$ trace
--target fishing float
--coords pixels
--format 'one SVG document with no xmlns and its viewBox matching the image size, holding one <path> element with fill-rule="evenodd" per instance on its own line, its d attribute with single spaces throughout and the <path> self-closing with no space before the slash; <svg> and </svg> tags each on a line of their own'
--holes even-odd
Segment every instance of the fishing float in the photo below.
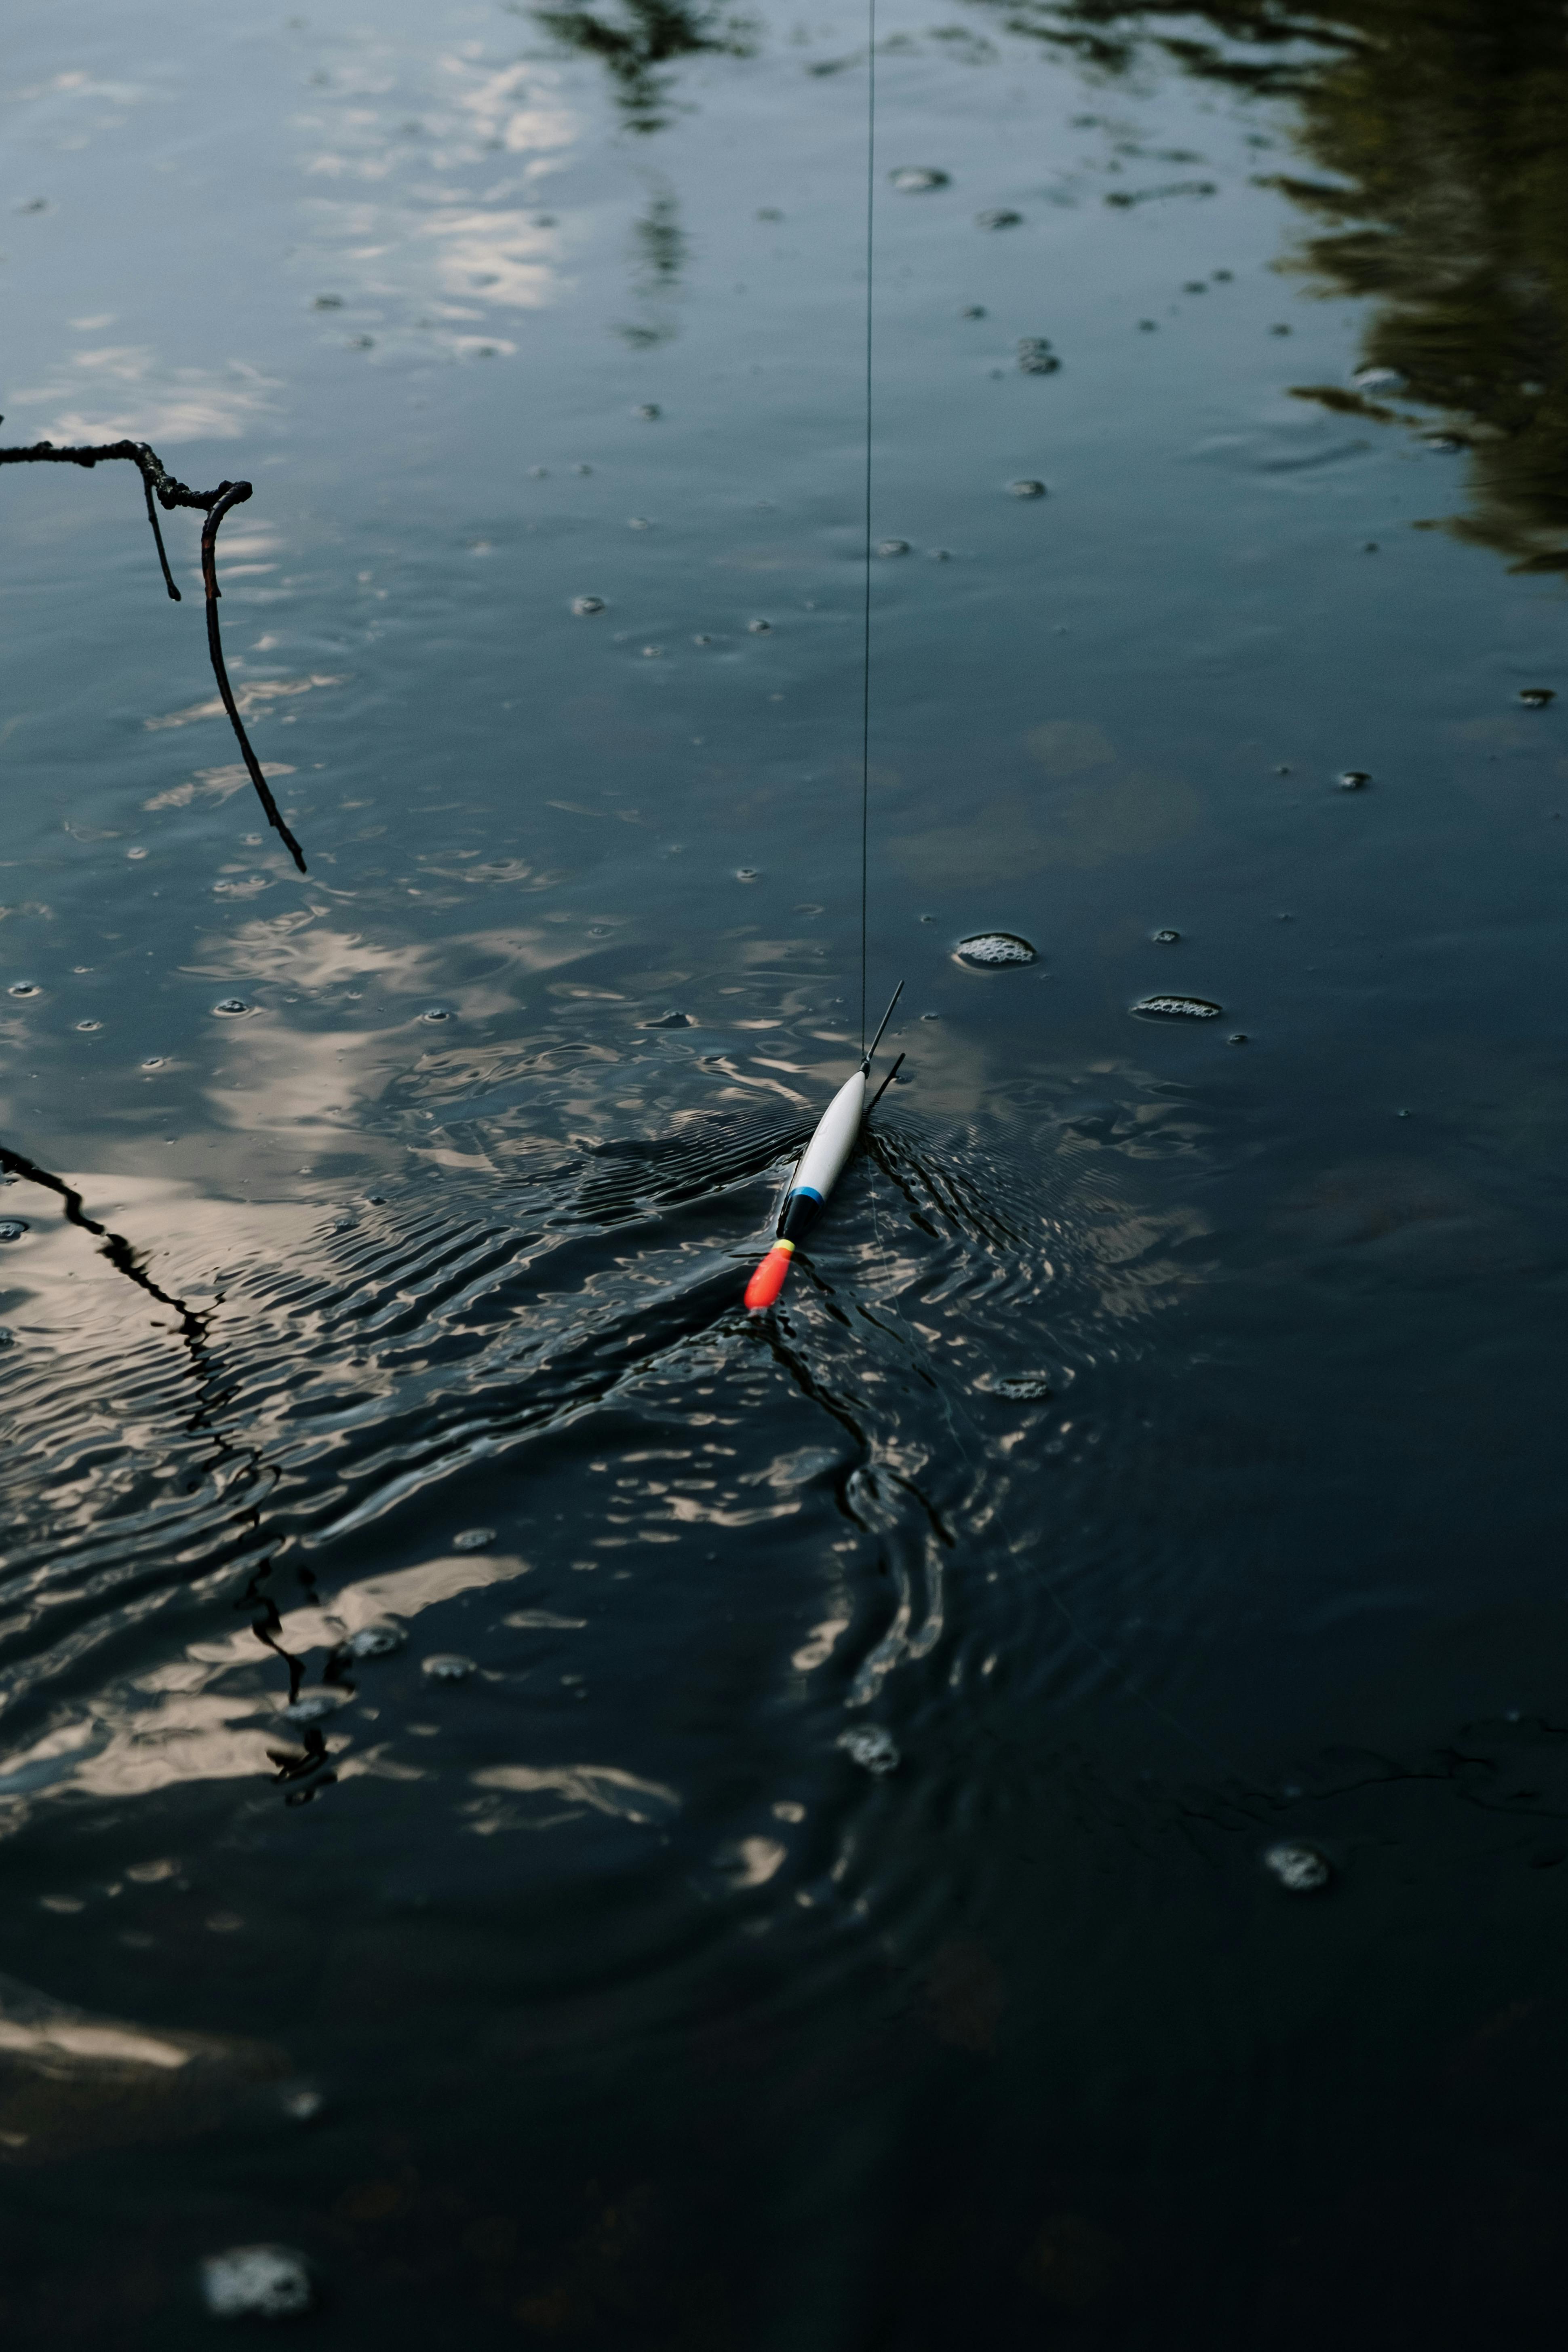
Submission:
<svg viewBox="0 0 1568 2352">
<path fill-rule="evenodd" d="M 856 1074 L 837 1090 L 822 1116 L 795 1168 L 777 1219 L 776 1238 L 754 1270 L 744 1294 L 744 1306 L 752 1312 L 765 1311 L 775 1304 L 784 1287 L 796 1249 L 828 1199 L 858 1139 L 863 1126 L 906 1057 L 900 1054 L 872 1097 L 867 1097 L 874 1055 L 904 987 L 900 981 Z"/>
<path fill-rule="evenodd" d="M 900 1053 L 875 1094 L 868 1097 L 872 1061 L 905 985 L 901 980 L 868 1048 L 866 1045 L 869 817 L 868 795 L 871 712 L 873 352 L 875 261 L 875 211 L 877 0 L 867 0 L 868 78 L 866 130 L 863 539 L 860 784 L 860 1066 L 829 1102 L 794 1171 L 777 1219 L 775 1239 L 753 1272 L 744 1295 L 744 1306 L 752 1312 L 765 1312 L 777 1303 L 799 1244 L 822 1211 L 882 1093 L 896 1076 L 905 1056 Z"/>
</svg>

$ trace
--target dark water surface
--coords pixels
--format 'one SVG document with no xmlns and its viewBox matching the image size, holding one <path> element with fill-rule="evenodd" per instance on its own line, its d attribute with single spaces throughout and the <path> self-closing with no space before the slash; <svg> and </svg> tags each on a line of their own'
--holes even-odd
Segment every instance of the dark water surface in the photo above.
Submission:
<svg viewBox="0 0 1568 2352">
<path fill-rule="evenodd" d="M 301 2343 L 783 2352 L 1476 2346 L 1557 2319 L 1568 2198 L 1568 1599 L 1562 1548 L 1564 728 L 1562 572 L 1568 568 L 1568 58 L 1557 7 L 1335 0 L 1310 25 L 1261 0 L 1194 14 L 886 1 L 880 27 L 870 993 L 904 978 L 904 1071 L 773 1319 L 739 1307 L 792 1147 L 853 1064 L 858 1033 L 859 355 L 866 30 L 853 7 L 710 19 L 390 0 L 270 10 L 28 0 L 9 22 L 4 93 L 5 440 L 146 438 L 187 482 L 255 481 L 222 539 L 226 643 L 258 749 L 310 861 L 301 879 L 261 820 L 205 667 L 193 519 L 169 525 L 184 604 L 165 601 L 130 468 L 3 472 L 5 1524 L 0 1645 L 0 2319 L 8 2345 L 205 2343 L 200 2258 L 276 2240 L 316 2266 Z M 1262 1862 L 1285 1839 L 1329 1859 L 1327 1892 L 1289 1895 Z M 1022 934 L 1034 963 L 974 971 L 953 950 L 978 931 Z M 1217 1019 L 1132 1016 L 1148 997 L 1206 999 Z"/>
</svg>

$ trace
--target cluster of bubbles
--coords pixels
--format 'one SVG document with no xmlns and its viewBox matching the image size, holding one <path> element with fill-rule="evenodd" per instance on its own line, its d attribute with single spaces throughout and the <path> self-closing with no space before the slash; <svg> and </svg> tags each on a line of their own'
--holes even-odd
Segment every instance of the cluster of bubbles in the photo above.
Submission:
<svg viewBox="0 0 1568 2352">
<path fill-rule="evenodd" d="M 1130 1009 L 1137 1015 L 1158 1019 L 1183 1019 L 1205 1021 L 1217 1017 L 1225 1008 L 1216 1003 L 1200 998 L 1168 994 L 1157 994 L 1140 1000 Z"/>
<path fill-rule="evenodd" d="M 1037 961 L 1037 950 L 1022 936 L 1002 932 L 973 934 L 960 940 L 955 950 L 955 960 L 973 969 L 990 970 L 1029 964 Z"/>
</svg>

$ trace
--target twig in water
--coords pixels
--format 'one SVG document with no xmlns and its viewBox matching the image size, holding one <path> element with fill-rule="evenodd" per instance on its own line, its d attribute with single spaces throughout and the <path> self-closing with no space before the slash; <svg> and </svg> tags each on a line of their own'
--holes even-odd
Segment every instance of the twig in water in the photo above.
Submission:
<svg viewBox="0 0 1568 2352">
<path fill-rule="evenodd" d="M 168 562 L 154 499 L 168 511 L 181 506 L 204 512 L 201 551 L 209 652 L 223 706 L 232 724 L 247 769 L 271 826 L 279 833 L 301 874 L 307 870 L 302 849 L 281 814 L 244 729 L 224 662 L 216 605 L 219 595 L 216 560 L 216 532 L 226 514 L 253 495 L 249 481 L 222 481 L 214 491 L 196 492 L 172 476 L 148 444 L 124 439 L 114 443 L 60 447 L 47 441 L 0 448 L 0 465 L 37 462 L 68 463 L 90 469 L 101 461 L 124 460 L 136 465 L 142 478 L 148 513 L 169 598 L 182 601 Z"/>
</svg>

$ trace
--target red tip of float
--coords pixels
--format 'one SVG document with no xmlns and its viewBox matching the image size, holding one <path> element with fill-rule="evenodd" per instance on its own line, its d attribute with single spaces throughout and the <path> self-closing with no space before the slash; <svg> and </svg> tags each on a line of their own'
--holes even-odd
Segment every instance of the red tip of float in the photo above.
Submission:
<svg viewBox="0 0 1568 2352">
<path fill-rule="evenodd" d="M 775 1303 L 782 1290 L 789 1270 L 795 1245 L 787 1241 L 780 1241 L 772 1247 L 757 1266 L 747 1286 L 744 1296 L 746 1308 L 755 1311 L 767 1308 Z"/>
</svg>

